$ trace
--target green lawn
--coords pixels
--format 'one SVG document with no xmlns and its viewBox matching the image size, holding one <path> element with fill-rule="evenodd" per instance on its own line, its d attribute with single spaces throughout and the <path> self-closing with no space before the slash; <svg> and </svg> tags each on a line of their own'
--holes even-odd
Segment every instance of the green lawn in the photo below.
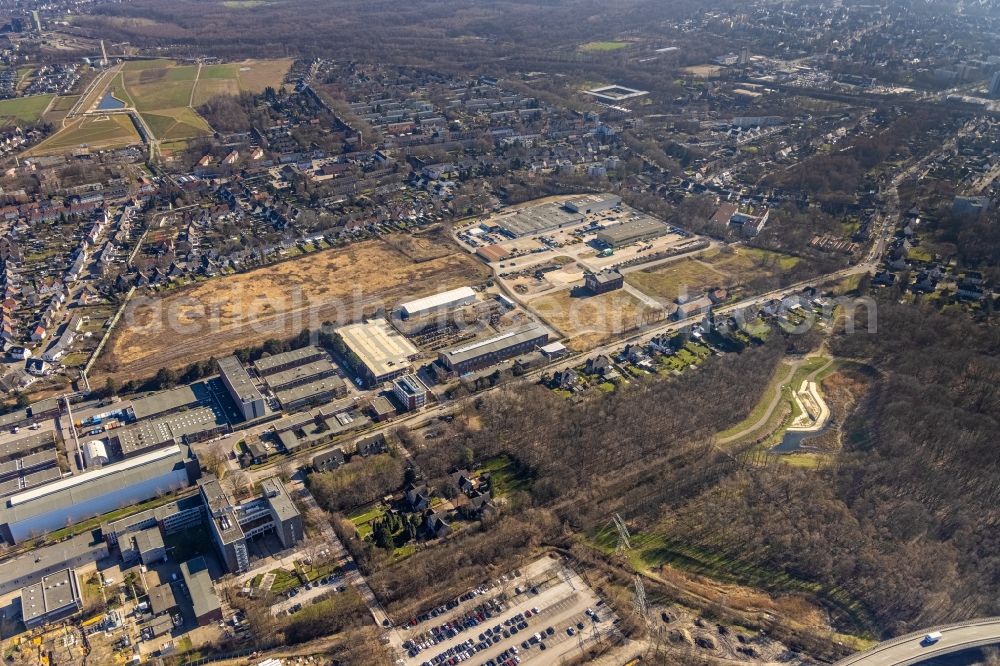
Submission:
<svg viewBox="0 0 1000 666">
<path fill-rule="evenodd" d="M 530 474 L 525 469 L 519 469 L 516 461 L 508 456 L 504 455 L 486 460 L 481 467 L 481 472 L 487 472 L 491 475 L 491 479 L 494 497 L 499 497 L 520 490 L 527 490 L 531 482 Z"/>
<path fill-rule="evenodd" d="M 234 64 L 219 64 L 203 66 L 200 76 L 201 79 L 236 79 L 238 76 L 238 67 Z"/>
<path fill-rule="evenodd" d="M 44 94 L 10 99 L 0 100 L 0 118 L 13 120 L 15 122 L 27 124 L 34 123 L 41 119 L 42 114 L 55 96 L 54 94 Z"/>
<path fill-rule="evenodd" d="M 193 110 L 185 106 L 176 108 L 158 110 L 156 113 L 146 111 L 142 112 L 142 116 L 157 139 L 166 140 L 181 140 L 209 134 L 210 129 L 206 122 Z"/>
<path fill-rule="evenodd" d="M 268 573 L 275 573 L 275 580 L 270 590 L 272 593 L 281 594 L 301 584 L 299 577 L 293 572 L 279 568 Z"/>
<path fill-rule="evenodd" d="M 359 538 L 364 539 L 368 537 L 373 531 L 372 522 L 385 514 L 386 508 L 383 504 L 379 503 L 369 508 L 348 516 L 349 520 L 353 523 L 358 531 Z"/>
<path fill-rule="evenodd" d="M 933 259 L 932 255 L 927 251 L 920 247 L 912 247 L 907 254 L 907 258 L 913 261 L 928 263 L 932 261 Z"/>
<path fill-rule="evenodd" d="M 105 116 L 88 116 L 77 119 L 68 124 L 65 129 L 49 137 L 32 149 L 33 154 L 61 151 L 85 145 L 91 148 L 102 148 L 140 143 L 141 140 L 129 116 L 122 114 Z"/>
</svg>

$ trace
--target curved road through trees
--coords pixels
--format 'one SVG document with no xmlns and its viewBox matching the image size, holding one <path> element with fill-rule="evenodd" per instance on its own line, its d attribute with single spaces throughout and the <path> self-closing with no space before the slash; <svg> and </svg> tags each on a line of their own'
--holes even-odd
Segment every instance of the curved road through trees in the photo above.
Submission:
<svg viewBox="0 0 1000 666">
<path fill-rule="evenodd" d="M 836 662 L 835 666 L 908 666 L 917 664 L 929 659 L 983 646 L 1000 643 L 1000 617 L 978 619 L 929 629 L 923 631 L 905 635 L 879 644 L 868 650 Z M 939 631 L 942 635 L 939 641 L 931 644 L 924 644 L 923 637 L 933 631 Z"/>
</svg>

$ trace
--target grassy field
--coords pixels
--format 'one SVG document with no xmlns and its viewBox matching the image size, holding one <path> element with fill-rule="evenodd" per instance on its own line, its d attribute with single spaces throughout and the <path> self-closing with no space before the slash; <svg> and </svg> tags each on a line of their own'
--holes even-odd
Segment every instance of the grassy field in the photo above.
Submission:
<svg viewBox="0 0 1000 666">
<path fill-rule="evenodd" d="M 628 46 L 629 42 L 617 41 L 593 41 L 580 45 L 579 50 L 586 52 L 609 52 L 622 49 Z"/>
<path fill-rule="evenodd" d="M 189 106 L 198 70 L 197 65 L 181 65 L 168 60 L 155 61 L 133 61 L 126 64 L 123 70 L 123 84 L 134 104 L 135 108 L 141 112 L 152 112 Z"/>
<path fill-rule="evenodd" d="M 177 107 L 179 108 L 161 110 L 156 113 L 146 112 L 142 113 L 143 118 L 149 126 L 154 135 L 160 140 L 183 140 L 207 134 L 211 132 L 207 122 L 192 109 L 188 107 Z"/>
<path fill-rule="evenodd" d="M 124 102 L 131 107 L 135 107 L 135 102 L 129 94 L 125 87 L 123 74 L 119 74 L 111 81 L 110 90 L 115 98 Z"/>
<path fill-rule="evenodd" d="M 164 59 L 126 62 L 122 69 L 93 100 L 108 92 L 139 112 L 156 139 L 171 142 L 173 150 L 183 146 L 184 141 L 211 133 L 208 123 L 191 108 L 216 95 L 235 94 L 245 90 L 257 92 L 270 85 L 279 86 L 292 63 L 291 59 L 269 60 L 250 60 L 229 64 L 204 66 L 199 74 L 198 65 L 187 65 Z M 32 153 L 48 153 L 75 148 L 85 144 L 93 148 L 105 148 L 139 142 L 139 135 L 126 116 L 110 116 L 111 120 L 94 118 L 72 121 L 55 135 L 38 146 Z M 52 94 L 0 102 L 0 118 L 9 117 L 22 122 L 33 122 L 39 118 L 52 99 Z M 66 97 L 56 100 L 47 118 L 50 122 L 61 122 L 78 98 Z"/>
<path fill-rule="evenodd" d="M 194 107 L 200 106 L 213 97 L 220 95 L 235 95 L 245 91 L 259 93 L 269 86 L 277 88 L 292 64 L 292 59 L 280 59 L 276 60 L 246 60 L 241 62 L 203 66 L 194 94 Z"/>
<path fill-rule="evenodd" d="M 348 323 L 384 307 L 387 311 L 398 302 L 465 285 L 480 284 L 490 276 L 487 267 L 455 246 L 448 256 L 417 263 L 380 240 L 357 243 L 342 249 L 313 252 L 298 258 L 248 272 L 210 280 L 151 299 L 135 299 L 124 316 L 130 325 L 123 327 L 107 348 L 95 371 L 105 376 L 111 374 L 122 380 L 152 376 L 160 367 L 182 368 L 197 360 L 226 355 L 236 348 L 260 344 L 269 338 L 288 339 L 306 328 L 317 329 L 325 322 Z"/>
<path fill-rule="evenodd" d="M 45 154 L 70 150 L 85 146 L 95 150 L 141 143 L 141 140 L 130 117 L 124 113 L 104 116 L 89 116 L 75 119 L 69 122 L 64 129 L 40 143 L 31 150 L 31 154 Z"/>
<path fill-rule="evenodd" d="M 36 122 L 41 119 L 43 113 L 55 96 L 54 94 L 44 94 L 10 99 L 0 100 L 0 119 L 4 122 L 12 122 L 20 124 L 28 124 Z"/>
<path fill-rule="evenodd" d="M 386 506 L 380 503 L 372 507 L 353 514 L 348 517 L 358 531 L 359 538 L 364 539 L 373 532 L 372 522 L 386 514 Z"/>
<path fill-rule="evenodd" d="M 720 286 L 726 276 L 698 259 L 687 258 L 675 262 L 671 262 L 660 267 L 626 274 L 626 281 L 641 291 L 651 296 L 673 302 L 682 293 L 697 294 L 712 286 Z"/>
<path fill-rule="evenodd" d="M 138 110 L 154 135 L 158 140 L 177 141 L 201 136 L 211 132 L 211 128 L 193 109 L 216 95 L 234 95 L 244 91 L 258 92 L 269 86 L 279 86 L 291 65 L 291 59 L 267 60 L 248 60 L 235 63 L 199 66 L 179 63 L 171 60 L 132 61 L 125 64 L 121 73 L 111 82 L 110 89 L 115 97 Z"/>
<path fill-rule="evenodd" d="M 732 291 L 731 296 L 739 295 L 745 284 L 759 278 L 774 277 L 796 266 L 800 260 L 795 257 L 756 248 L 738 247 L 731 252 L 725 252 L 719 249 L 711 249 L 695 257 L 682 259 L 653 268 L 626 274 L 626 281 L 641 291 L 656 298 L 673 301 L 683 292 L 696 297 L 712 287 L 724 287 Z"/>
</svg>

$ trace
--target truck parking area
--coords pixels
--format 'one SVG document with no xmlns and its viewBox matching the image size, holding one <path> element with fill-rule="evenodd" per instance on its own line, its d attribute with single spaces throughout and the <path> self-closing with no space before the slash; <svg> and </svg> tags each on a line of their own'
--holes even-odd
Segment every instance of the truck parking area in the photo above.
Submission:
<svg viewBox="0 0 1000 666">
<path fill-rule="evenodd" d="M 482 586 L 431 612 L 414 619 L 394 632 L 394 644 L 402 653 L 399 666 L 448 666 L 465 662 L 479 666 L 510 666 L 553 663 L 577 650 L 583 650 L 601 635 L 613 630 L 614 615 L 578 575 L 558 560 L 546 557 L 504 577 L 489 586 Z"/>
</svg>

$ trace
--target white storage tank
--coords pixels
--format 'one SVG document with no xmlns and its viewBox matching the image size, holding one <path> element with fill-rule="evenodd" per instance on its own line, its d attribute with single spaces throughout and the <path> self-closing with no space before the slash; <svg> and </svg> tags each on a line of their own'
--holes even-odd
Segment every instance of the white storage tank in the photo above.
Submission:
<svg viewBox="0 0 1000 666">
<path fill-rule="evenodd" d="M 93 440 L 85 443 L 83 446 L 84 464 L 88 468 L 98 464 L 103 465 L 108 463 L 109 459 L 106 447 L 102 440 Z"/>
</svg>

